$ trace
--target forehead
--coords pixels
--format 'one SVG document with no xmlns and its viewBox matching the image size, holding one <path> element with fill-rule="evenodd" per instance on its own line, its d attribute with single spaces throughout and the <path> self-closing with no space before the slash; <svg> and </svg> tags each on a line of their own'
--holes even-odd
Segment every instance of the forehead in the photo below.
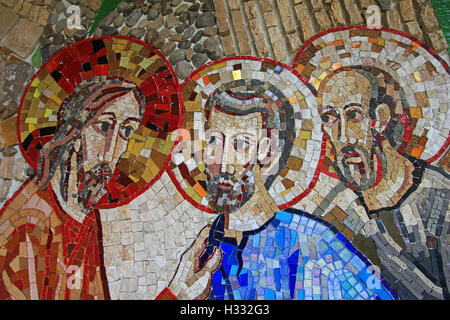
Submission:
<svg viewBox="0 0 450 320">
<path fill-rule="evenodd" d="M 128 93 L 116 99 L 110 104 L 103 108 L 100 114 L 108 112 L 113 114 L 118 118 L 126 118 L 133 117 L 137 118 L 140 113 L 140 106 L 133 92 L 128 92 Z"/>
<path fill-rule="evenodd" d="M 256 131 L 262 127 L 262 118 L 260 113 L 253 113 L 246 115 L 232 115 L 221 112 L 214 108 L 211 112 L 210 121 L 210 128 L 219 130 L 223 132 L 230 131 L 245 131 L 247 132 L 252 131 Z"/>
<path fill-rule="evenodd" d="M 354 71 L 344 71 L 336 74 L 329 78 L 323 86 L 318 99 L 319 105 L 326 106 L 331 105 L 335 107 L 342 107 L 350 103 L 356 103 L 363 104 L 366 94 L 371 92 L 371 82 L 363 75 Z"/>
</svg>

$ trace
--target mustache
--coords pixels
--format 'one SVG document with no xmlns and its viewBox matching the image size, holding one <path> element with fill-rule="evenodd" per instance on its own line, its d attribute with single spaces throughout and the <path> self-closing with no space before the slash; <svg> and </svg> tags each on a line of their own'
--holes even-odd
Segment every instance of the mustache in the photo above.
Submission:
<svg viewBox="0 0 450 320">
<path fill-rule="evenodd" d="M 345 145 L 338 153 L 333 161 L 333 165 L 340 179 L 347 182 L 355 189 L 360 191 L 369 189 L 374 185 L 377 180 L 377 169 L 379 164 L 381 165 L 382 175 L 384 175 L 386 163 L 385 154 L 378 152 L 377 148 L 373 147 L 370 149 L 360 145 Z M 353 158 L 360 158 L 354 162 Z"/>
<path fill-rule="evenodd" d="M 245 203 L 255 192 L 255 185 L 253 176 L 246 176 L 240 180 L 232 174 L 223 173 L 213 177 L 207 176 L 208 180 L 207 185 L 207 198 L 209 203 L 217 213 L 231 213 L 235 211 Z"/>
<path fill-rule="evenodd" d="M 208 180 L 207 187 L 215 185 L 225 184 L 229 184 L 233 186 L 236 186 L 239 182 L 237 178 L 233 175 L 227 173 L 223 173 L 221 174 L 220 174 L 211 178 L 210 178 L 208 174 Z"/>
<path fill-rule="evenodd" d="M 99 162 L 101 163 L 96 164 L 93 168 L 86 172 L 82 171 L 78 177 L 78 202 L 81 208 L 87 211 L 91 210 L 95 205 L 106 193 L 108 184 L 111 179 L 113 175 L 113 171 L 108 164 L 104 162 Z"/>
</svg>

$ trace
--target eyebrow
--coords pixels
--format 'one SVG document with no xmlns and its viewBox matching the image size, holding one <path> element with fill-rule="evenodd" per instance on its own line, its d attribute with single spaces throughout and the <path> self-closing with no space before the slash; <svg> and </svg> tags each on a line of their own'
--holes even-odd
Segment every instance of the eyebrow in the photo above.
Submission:
<svg viewBox="0 0 450 320">
<path fill-rule="evenodd" d="M 134 121 L 134 122 L 138 122 L 141 121 L 137 118 L 133 117 L 129 117 L 125 119 L 124 120 L 122 123 L 128 123 Z"/>
<path fill-rule="evenodd" d="M 256 136 L 255 134 L 247 132 L 239 132 L 232 135 L 233 138 L 239 135 L 245 135 L 247 136 L 243 138 L 246 138 L 248 139 L 248 136 L 252 137 Z"/>
<path fill-rule="evenodd" d="M 332 110 L 330 111 L 334 111 L 335 113 L 339 113 L 337 109 L 338 108 L 332 107 L 334 106 L 330 106 L 326 105 L 328 106 L 322 106 L 321 114 L 322 113 Z"/>
<path fill-rule="evenodd" d="M 104 115 L 110 115 L 114 117 L 115 120 L 116 118 L 115 113 L 113 112 L 109 112 L 111 111 L 107 112 L 101 113 L 97 116 L 97 118 Z"/>
<path fill-rule="evenodd" d="M 247 138 L 256 136 L 255 134 L 243 131 L 239 132 L 238 132 L 230 136 L 233 138 L 237 136 L 238 135 L 245 135 L 247 136 L 243 138 Z M 210 129 L 212 133 L 213 132 L 218 133 L 223 136 L 225 136 L 224 132 L 218 129 Z"/>
<path fill-rule="evenodd" d="M 363 108 L 361 104 L 357 103 L 350 103 L 346 105 L 346 107 L 345 105 L 343 109 L 345 110 L 345 109 L 355 106 L 362 108 Z"/>
</svg>

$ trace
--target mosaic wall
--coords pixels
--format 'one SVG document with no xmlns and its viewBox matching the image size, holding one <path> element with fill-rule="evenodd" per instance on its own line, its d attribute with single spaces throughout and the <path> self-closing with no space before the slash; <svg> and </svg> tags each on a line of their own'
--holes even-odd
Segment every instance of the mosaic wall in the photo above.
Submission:
<svg viewBox="0 0 450 320">
<path fill-rule="evenodd" d="M 300 300 L 450 300 L 450 218 L 449 214 L 450 72 L 446 43 L 430 1 L 361 1 L 295 0 L 87 1 L 0 1 L 0 204 L 0 299 L 15 299 Z M 378 25 L 369 24 L 376 9 L 379 13 Z"/>
</svg>

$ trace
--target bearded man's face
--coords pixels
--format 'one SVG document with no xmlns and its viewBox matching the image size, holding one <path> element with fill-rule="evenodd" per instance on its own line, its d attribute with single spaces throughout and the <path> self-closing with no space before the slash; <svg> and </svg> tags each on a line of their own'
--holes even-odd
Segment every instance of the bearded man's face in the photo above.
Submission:
<svg viewBox="0 0 450 320">
<path fill-rule="evenodd" d="M 211 112 L 209 123 L 210 128 L 207 133 L 206 139 L 207 143 L 205 153 L 207 189 L 207 198 L 214 211 L 218 213 L 231 213 L 237 210 L 248 200 L 252 197 L 256 189 L 254 172 L 254 168 L 257 162 L 258 148 L 258 142 L 260 141 L 262 129 L 262 119 L 261 114 L 257 113 L 242 116 L 226 114 L 214 108 Z"/>
<path fill-rule="evenodd" d="M 77 193 L 78 204 L 83 211 L 87 212 L 93 209 L 98 202 L 106 193 L 114 175 L 117 163 L 120 157 L 127 149 L 128 141 L 133 133 L 137 128 L 139 124 L 139 105 L 134 94 L 130 92 L 99 110 L 95 115 L 84 127 L 81 136 L 81 147 L 77 156 L 77 191 L 68 193 Z"/>
<path fill-rule="evenodd" d="M 323 87 L 322 95 L 318 97 L 319 111 L 321 115 L 323 131 L 333 145 L 336 153 L 333 163 L 334 167 L 344 181 L 353 189 L 361 191 L 369 189 L 377 182 L 378 175 L 382 173 L 382 168 L 386 168 L 385 157 L 377 151 L 381 137 L 371 126 L 372 120 L 370 114 L 371 83 L 367 78 L 355 71 L 345 71 L 335 75 L 328 80 Z"/>
</svg>

